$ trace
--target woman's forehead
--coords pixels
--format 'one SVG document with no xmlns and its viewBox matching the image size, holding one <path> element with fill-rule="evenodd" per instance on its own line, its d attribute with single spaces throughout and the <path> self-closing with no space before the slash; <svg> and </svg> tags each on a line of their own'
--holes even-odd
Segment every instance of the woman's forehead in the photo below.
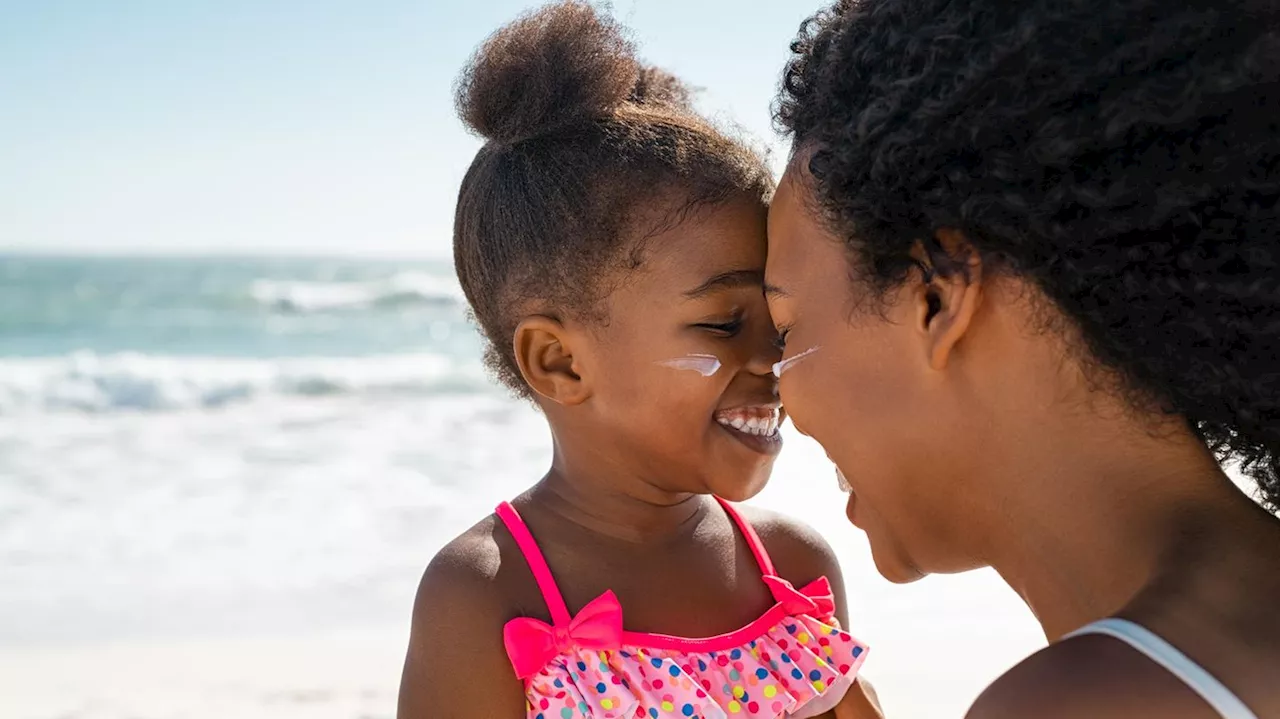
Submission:
<svg viewBox="0 0 1280 719">
<path fill-rule="evenodd" d="M 787 285 L 803 278 L 808 256 L 814 248 L 813 235 L 820 233 L 820 229 L 807 212 L 806 185 L 789 169 L 779 186 L 769 211 L 768 226 L 768 249 L 766 271 L 766 284 L 785 290 Z"/>
</svg>

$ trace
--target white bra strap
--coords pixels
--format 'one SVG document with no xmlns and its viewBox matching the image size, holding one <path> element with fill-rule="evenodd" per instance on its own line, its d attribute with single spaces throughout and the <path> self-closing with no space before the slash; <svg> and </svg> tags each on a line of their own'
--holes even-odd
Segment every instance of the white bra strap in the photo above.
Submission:
<svg viewBox="0 0 1280 719">
<path fill-rule="evenodd" d="M 1240 699 L 1218 680 L 1179 650 L 1151 631 L 1133 622 L 1118 618 L 1107 618 L 1086 626 L 1067 635 L 1064 639 L 1087 634 L 1101 634 L 1123 641 L 1169 671 L 1199 695 L 1225 719 L 1257 719 L 1256 715 L 1243 704 Z"/>
</svg>

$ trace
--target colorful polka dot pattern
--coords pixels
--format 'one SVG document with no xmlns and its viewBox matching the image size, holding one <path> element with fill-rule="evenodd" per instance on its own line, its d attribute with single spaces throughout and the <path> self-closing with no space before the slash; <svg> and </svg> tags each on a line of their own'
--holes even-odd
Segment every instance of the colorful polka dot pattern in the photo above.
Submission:
<svg viewBox="0 0 1280 719">
<path fill-rule="evenodd" d="M 866 655 L 866 646 L 835 626 L 803 615 L 790 617 L 745 646 L 722 652 L 691 653 L 630 647 L 601 652 L 579 650 L 564 654 L 525 684 L 530 719 L 769 719 L 809 717 L 828 710 L 850 685 Z"/>
</svg>

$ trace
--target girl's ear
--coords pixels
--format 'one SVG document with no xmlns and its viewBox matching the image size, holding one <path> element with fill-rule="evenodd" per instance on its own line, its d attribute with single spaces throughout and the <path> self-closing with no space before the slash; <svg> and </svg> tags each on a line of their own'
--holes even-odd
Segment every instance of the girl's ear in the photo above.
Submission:
<svg viewBox="0 0 1280 719">
<path fill-rule="evenodd" d="M 513 342 L 514 353 L 523 378 L 538 395 L 555 403 L 568 406 L 580 404 L 591 396 L 589 383 L 584 377 L 582 360 L 574 354 L 575 346 L 585 340 L 558 320 L 544 315 L 532 315 L 520 321 L 514 333 Z"/>
</svg>

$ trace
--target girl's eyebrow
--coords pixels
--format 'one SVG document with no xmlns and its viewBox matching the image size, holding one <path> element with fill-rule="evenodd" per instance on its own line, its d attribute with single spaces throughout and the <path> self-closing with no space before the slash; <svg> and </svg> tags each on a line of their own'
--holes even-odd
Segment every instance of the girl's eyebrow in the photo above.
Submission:
<svg viewBox="0 0 1280 719">
<path fill-rule="evenodd" d="M 763 283 L 763 290 L 766 297 L 782 298 L 789 297 L 789 293 L 780 287 L 766 283 Z"/>
<path fill-rule="evenodd" d="M 701 297 L 714 292 L 745 287 L 760 287 L 763 283 L 763 271 L 756 269 L 740 269 L 721 272 L 710 277 L 695 288 L 684 293 L 685 298 L 693 299 Z"/>
</svg>

